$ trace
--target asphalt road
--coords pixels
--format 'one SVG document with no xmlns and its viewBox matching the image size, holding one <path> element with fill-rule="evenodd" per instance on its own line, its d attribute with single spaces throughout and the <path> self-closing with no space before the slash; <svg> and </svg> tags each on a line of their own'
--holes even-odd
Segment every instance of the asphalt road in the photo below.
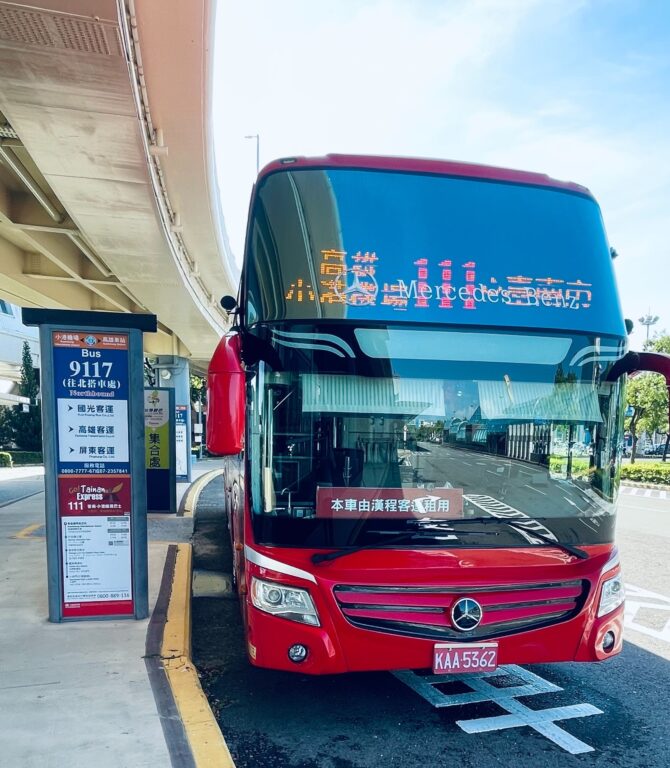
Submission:
<svg viewBox="0 0 670 768">
<path fill-rule="evenodd" d="M 23 478 L 4 479 L 0 483 L 0 507 L 6 506 L 19 500 L 44 491 L 44 476 L 31 476 Z"/>
<path fill-rule="evenodd" d="M 554 722 L 565 736 L 553 740 L 526 725 L 469 734 L 457 723 L 475 720 L 468 728 L 481 729 L 482 719 L 507 714 L 490 698 L 500 698 L 496 690 L 486 702 L 437 708 L 390 673 L 313 677 L 253 669 L 246 661 L 237 599 L 195 598 L 193 606 L 193 653 L 206 691 L 238 768 L 362 768 L 381 766 L 425 767 L 458 765 L 467 768 L 498 766 L 596 766 L 622 768 L 666 768 L 670 763 L 670 593 L 668 560 L 670 548 L 670 492 L 625 489 L 620 502 L 618 537 L 628 588 L 627 637 L 623 653 L 605 664 L 563 664 L 525 668 L 527 672 L 510 670 L 497 681 L 499 689 L 524 683 L 520 676 L 529 672 L 540 677 L 539 689 L 547 692 L 515 697 L 527 722 L 549 708 L 584 706 L 571 718 Z M 218 479 L 203 492 L 196 516 L 195 567 L 226 571 L 229 565 L 224 524 L 217 506 L 222 483 Z M 444 684 L 441 694 L 455 696 L 470 689 L 461 681 Z M 564 746 L 575 748 L 575 740 L 593 751 L 573 755 Z"/>
</svg>

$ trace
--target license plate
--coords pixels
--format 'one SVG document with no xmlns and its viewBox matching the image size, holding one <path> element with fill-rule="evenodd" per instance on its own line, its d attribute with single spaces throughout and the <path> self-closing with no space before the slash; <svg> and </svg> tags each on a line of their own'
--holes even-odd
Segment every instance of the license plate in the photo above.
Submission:
<svg viewBox="0 0 670 768">
<path fill-rule="evenodd" d="M 433 668 L 433 674 L 461 674 L 486 672 L 495 670 L 498 665 L 498 644 L 494 643 L 470 644 L 438 644 L 434 645 Z"/>
</svg>

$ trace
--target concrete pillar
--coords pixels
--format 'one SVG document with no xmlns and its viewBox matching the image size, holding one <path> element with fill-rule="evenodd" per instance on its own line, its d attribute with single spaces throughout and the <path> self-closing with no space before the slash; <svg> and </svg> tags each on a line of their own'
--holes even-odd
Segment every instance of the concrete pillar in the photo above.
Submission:
<svg viewBox="0 0 670 768">
<path fill-rule="evenodd" d="M 156 372 L 156 384 L 160 387 L 169 387 L 175 389 L 175 414 L 176 466 L 177 482 L 191 482 L 191 414 L 190 391 L 190 372 L 188 359 L 176 356 L 158 356 L 155 366 Z"/>
</svg>

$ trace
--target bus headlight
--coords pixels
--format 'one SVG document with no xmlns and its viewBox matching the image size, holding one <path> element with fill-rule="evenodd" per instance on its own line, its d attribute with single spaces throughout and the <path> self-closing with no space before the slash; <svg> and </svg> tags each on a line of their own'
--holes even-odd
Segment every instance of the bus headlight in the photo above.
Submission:
<svg viewBox="0 0 670 768">
<path fill-rule="evenodd" d="M 598 612 L 598 617 L 604 616 L 617 608 L 624 602 L 625 596 L 625 591 L 621 573 L 603 582 Z"/>
<path fill-rule="evenodd" d="M 320 625 L 316 608 L 307 590 L 295 587 L 290 587 L 274 582 L 268 582 L 252 576 L 251 591 L 251 599 L 254 606 L 262 611 L 290 620 L 315 626 Z"/>
</svg>

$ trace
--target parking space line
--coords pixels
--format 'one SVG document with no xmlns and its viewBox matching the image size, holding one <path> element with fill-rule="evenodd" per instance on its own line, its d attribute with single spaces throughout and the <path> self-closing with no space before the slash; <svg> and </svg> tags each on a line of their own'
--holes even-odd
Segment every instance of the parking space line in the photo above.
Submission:
<svg viewBox="0 0 670 768">
<path fill-rule="evenodd" d="M 44 525 L 44 523 L 36 523 L 27 526 L 17 533 L 10 538 L 17 539 L 26 539 L 31 538 L 33 533 Z"/>
<path fill-rule="evenodd" d="M 670 644 L 670 597 L 641 588 L 628 583 L 625 585 L 626 593 L 624 627 Z M 643 616 L 640 612 L 646 609 L 659 612 L 666 615 L 663 625 L 660 629 L 649 627 L 642 623 Z"/>
<path fill-rule="evenodd" d="M 440 708 L 487 702 L 492 702 L 509 713 L 504 715 L 455 721 L 465 733 L 473 734 L 526 726 L 531 728 L 571 754 L 580 754 L 594 751 L 592 747 L 557 726 L 555 721 L 604 714 L 601 710 L 588 703 L 549 708 L 542 710 L 532 710 L 519 701 L 517 697 L 561 691 L 562 688 L 515 664 L 497 668 L 494 672 L 460 675 L 442 675 L 420 676 L 409 670 L 394 672 L 394 676 L 428 701 L 433 707 Z M 445 694 L 434 686 L 456 681 L 464 684 L 472 690 L 465 693 Z M 493 686 L 489 680 L 508 677 L 518 680 L 520 684 L 503 687 Z"/>
</svg>

